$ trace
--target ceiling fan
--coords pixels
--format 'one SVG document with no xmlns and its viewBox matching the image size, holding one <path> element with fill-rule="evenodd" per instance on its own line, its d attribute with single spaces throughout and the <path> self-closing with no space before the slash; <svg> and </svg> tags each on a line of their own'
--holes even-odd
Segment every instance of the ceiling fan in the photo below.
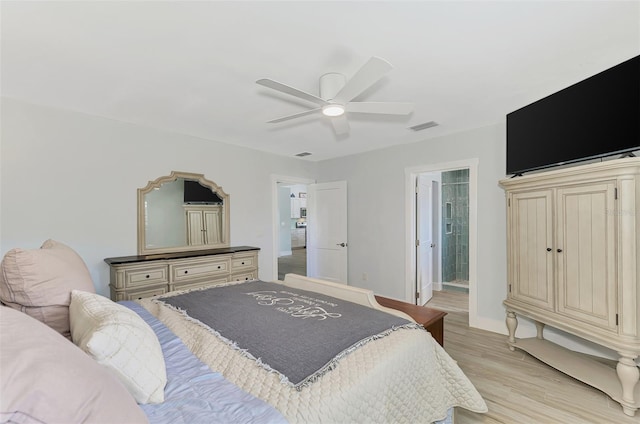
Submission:
<svg viewBox="0 0 640 424">
<path fill-rule="evenodd" d="M 268 121 L 266 123 L 277 123 L 320 112 L 330 120 L 337 135 L 349 134 L 349 126 L 345 113 L 361 113 L 399 115 L 406 115 L 412 112 L 414 104 L 397 102 L 357 102 L 351 101 L 377 82 L 394 67 L 385 60 L 374 56 L 369 59 L 347 82 L 345 75 L 338 73 L 327 73 L 321 76 L 319 82 L 319 96 L 308 93 L 268 78 L 258 79 L 256 83 L 283 93 L 306 100 L 319 106 L 305 111 Z"/>
</svg>

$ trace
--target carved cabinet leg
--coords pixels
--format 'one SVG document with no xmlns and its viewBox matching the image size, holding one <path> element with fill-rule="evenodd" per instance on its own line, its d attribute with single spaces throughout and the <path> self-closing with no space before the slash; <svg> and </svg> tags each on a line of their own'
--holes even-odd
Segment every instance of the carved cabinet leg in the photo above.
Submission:
<svg viewBox="0 0 640 424">
<path fill-rule="evenodd" d="M 622 388 L 622 401 L 621 403 L 624 413 L 629 416 L 634 416 L 637 409 L 636 404 L 637 399 L 634 398 L 635 387 L 638 383 L 640 379 L 640 372 L 634 360 L 638 355 L 629 354 L 618 352 L 621 356 L 618 362 L 616 369 Z"/>
<path fill-rule="evenodd" d="M 541 339 L 540 340 L 544 339 L 543 334 L 543 332 L 545 325 L 546 324 L 536 321 L 535 322 L 537 333 L 537 339 Z"/>
<path fill-rule="evenodd" d="M 515 351 L 515 347 L 512 345 L 516 343 L 515 335 L 516 329 L 518 324 L 515 312 L 511 311 L 507 311 L 506 324 L 509 334 L 509 339 L 508 337 L 509 344 L 509 348 L 511 351 Z"/>
</svg>

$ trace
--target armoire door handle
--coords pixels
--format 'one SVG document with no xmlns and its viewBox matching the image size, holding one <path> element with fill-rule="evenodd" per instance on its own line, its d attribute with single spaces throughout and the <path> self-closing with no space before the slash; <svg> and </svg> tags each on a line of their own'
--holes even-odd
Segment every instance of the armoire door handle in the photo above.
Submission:
<svg viewBox="0 0 640 424">
<path fill-rule="evenodd" d="M 552 250 L 552 248 L 546 248 L 547 252 L 553 251 Z"/>
<path fill-rule="evenodd" d="M 557 252 L 560 253 L 562 252 L 562 249 L 557 249 Z"/>
</svg>

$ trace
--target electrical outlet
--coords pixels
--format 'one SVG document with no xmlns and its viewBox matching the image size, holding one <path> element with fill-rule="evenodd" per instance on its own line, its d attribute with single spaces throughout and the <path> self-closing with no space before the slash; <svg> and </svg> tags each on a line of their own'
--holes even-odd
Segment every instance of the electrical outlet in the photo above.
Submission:
<svg viewBox="0 0 640 424">
<path fill-rule="evenodd" d="M 367 273 L 363 273 L 362 275 L 362 279 L 363 281 L 367 281 L 368 279 L 368 275 Z"/>
</svg>

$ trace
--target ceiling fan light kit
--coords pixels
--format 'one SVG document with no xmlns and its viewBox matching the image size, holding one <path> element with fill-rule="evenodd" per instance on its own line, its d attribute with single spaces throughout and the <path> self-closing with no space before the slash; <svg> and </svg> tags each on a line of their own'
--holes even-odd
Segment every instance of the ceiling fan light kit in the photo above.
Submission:
<svg viewBox="0 0 640 424">
<path fill-rule="evenodd" d="M 344 106 L 336 104 L 330 104 L 322 107 L 322 112 L 325 116 L 334 117 L 342 115 L 346 112 Z"/>
<path fill-rule="evenodd" d="M 267 78 L 259 79 L 256 83 L 283 93 L 314 103 L 319 107 L 268 121 L 268 123 L 276 123 L 320 112 L 325 116 L 330 117 L 330 121 L 337 135 L 348 134 L 349 126 L 345 116 L 345 112 L 354 113 L 366 113 L 396 115 L 407 115 L 413 111 L 412 103 L 386 102 L 353 102 L 352 100 L 376 83 L 392 69 L 392 65 L 385 60 L 374 56 L 369 59 L 348 81 L 343 74 L 333 72 L 323 74 L 319 80 L 319 97 Z"/>
</svg>

